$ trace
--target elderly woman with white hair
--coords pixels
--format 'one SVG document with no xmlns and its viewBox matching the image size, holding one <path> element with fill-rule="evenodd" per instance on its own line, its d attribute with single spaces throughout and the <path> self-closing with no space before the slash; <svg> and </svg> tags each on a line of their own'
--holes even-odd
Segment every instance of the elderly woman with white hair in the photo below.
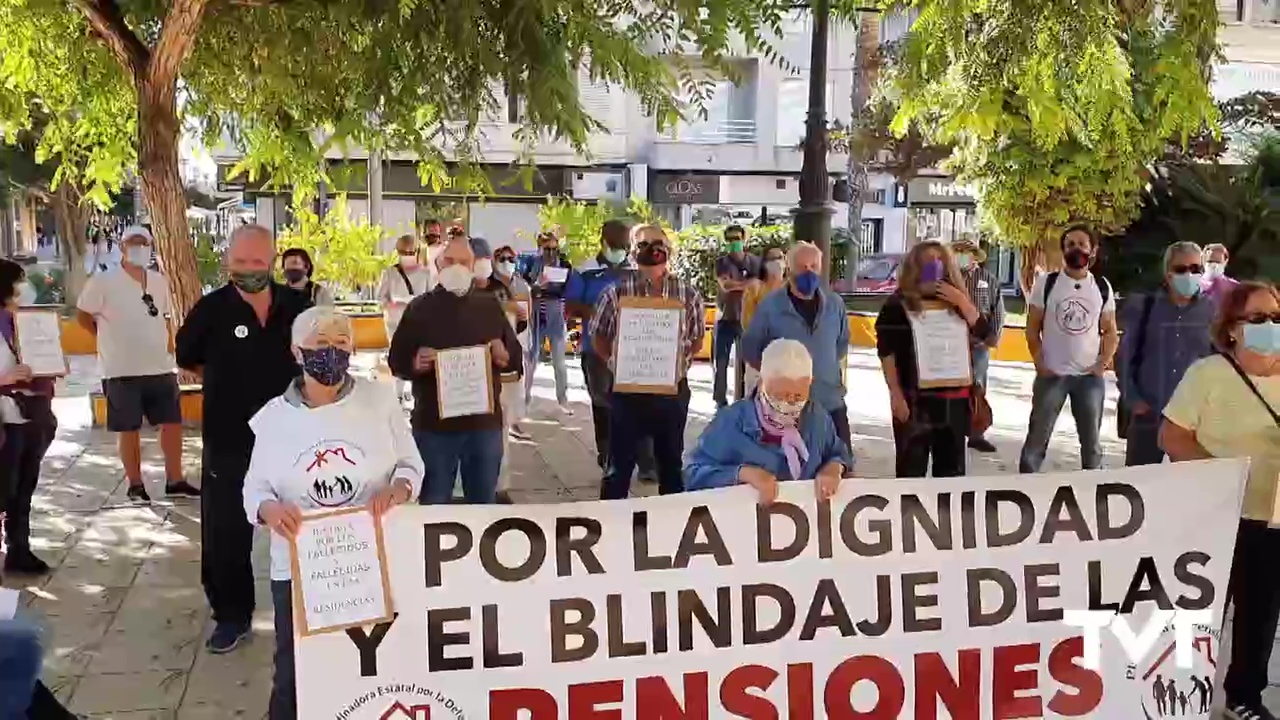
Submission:
<svg viewBox="0 0 1280 720">
<path fill-rule="evenodd" d="M 768 504 L 776 498 L 778 481 L 813 479 L 818 499 L 827 499 L 834 495 L 846 470 L 853 466 L 848 445 L 839 437 L 831 415 L 809 399 L 813 379 L 813 362 L 808 350 L 798 340 L 780 339 L 770 343 L 763 352 L 760 365 L 760 384 L 748 398 L 738 401 L 721 411 L 703 433 L 686 466 L 686 487 L 690 490 L 726 487 L 741 483 L 756 488 L 761 503 Z"/>
<path fill-rule="evenodd" d="M 425 469 L 407 421 L 391 385 L 352 377 L 348 369 L 354 346 L 352 321 L 329 305 L 307 309 L 293 322 L 293 351 L 304 373 L 283 394 L 267 403 L 249 422 L 256 438 L 244 490 L 245 511 L 251 523 L 271 529 L 271 586 L 275 618 L 275 676 L 269 710 L 270 720 L 288 720 L 296 717 L 289 543 L 298 531 L 304 512 L 364 506 L 377 518 L 392 507 L 417 498 Z"/>
</svg>

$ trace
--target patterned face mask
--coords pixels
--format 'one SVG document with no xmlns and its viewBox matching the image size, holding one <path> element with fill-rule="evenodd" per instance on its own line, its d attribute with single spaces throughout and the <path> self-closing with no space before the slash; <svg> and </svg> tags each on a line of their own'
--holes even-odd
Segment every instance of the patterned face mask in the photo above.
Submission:
<svg viewBox="0 0 1280 720">
<path fill-rule="evenodd" d="M 255 294 L 265 291 L 270 283 L 270 273 L 267 271 L 245 271 L 243 272 L 232 272 L 230 275 L 231 282 L 239 289 L 246 293 Z"/>
<path fill-rule="evenodd" d="M 313 379 L 323 385 L 331 387 L 342 383 L 349 375 L 350 352 L 338 347 L 330 346 L 312 349 L 306 348 L 300 348 L 303 371 Z"/>
</svg>

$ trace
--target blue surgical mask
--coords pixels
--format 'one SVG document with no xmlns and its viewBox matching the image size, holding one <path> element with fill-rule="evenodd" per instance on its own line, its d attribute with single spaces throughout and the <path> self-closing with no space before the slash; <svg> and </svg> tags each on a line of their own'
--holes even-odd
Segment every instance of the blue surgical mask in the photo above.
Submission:
<svg viewBox="0 0 1280 720">
<path fill-rule="evenodd" d="M 1180 273 L 1172 276 L 1170 281 L 1172 289 L 1181 296 L 1186 297 L 1192 297 L 1198 294 L 1201 288 L 1202 274 Z"/>
<path fill-rule="evenodd" d="M 617 265 L 627 258 L 627 249 L 615 249 L 611 248 L 604 250 L 603 254 L 604 258 L 611 264 Z"/>
<path fill-rule="evenodd" d="M 1267 355 L 1280 354 L 1280 324 L 1270 321 L 1264 323 L 1252 324 L 1247 323 L 1243 325 L 1242 343 L 1245 348 L 1255 353 Z"/>
<path fill-rule="evenodd" d="M 796 289 L 804 296 L 810 296 L 816 292 L 820 283 L 820 277 L 815 271 L 805 271 L 798 274 L 794 280 Z"/>
</svg>

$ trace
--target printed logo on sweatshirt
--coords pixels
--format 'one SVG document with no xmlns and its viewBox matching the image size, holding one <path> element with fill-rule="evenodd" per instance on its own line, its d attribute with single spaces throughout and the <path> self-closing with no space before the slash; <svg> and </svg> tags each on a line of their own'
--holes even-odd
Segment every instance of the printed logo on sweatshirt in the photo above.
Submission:
<svg viewBox="0 0 1280 720">
<path fill-rule="evenodd" d="M 360 447 L 343 440 L 322 440 L 298 456 L 294 466 L 303 471 L 307 481 L 307 494 L 310 500 L 320 507 L 339 507 L 349 504 L 360 492 L 364 484 L 365 472 L 361 466 L 365 463 L 365 453 Z"/>
</svg>

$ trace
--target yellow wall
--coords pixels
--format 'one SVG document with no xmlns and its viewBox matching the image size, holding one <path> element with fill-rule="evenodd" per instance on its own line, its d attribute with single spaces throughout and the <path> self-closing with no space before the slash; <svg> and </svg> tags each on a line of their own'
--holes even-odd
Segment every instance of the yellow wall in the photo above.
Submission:
<svg viewBox="0 0 1280 720">
<path fill-rule="evenodd" d="M 368 350 L 385 348 L 389 344 L 382 318 L 377 315 L 359 315 L 353 317 L 357 347 Z M 1031 362 L 1022 327 L 1007 327 L 1002 335 L 1001 342 L 993 354 L 993 360 L 1013 362 Z M 94 337 L 73 320 L 63 320 L 63 349 L 69 355 L 91 355 L 96 353 L 96 342 Z M 849 314 L 850 344 L 856 347 L 875 347 L 874 316 L 855 314 Z M 701 350 L 696 357 L 701 360 L 710 360 L 712 343 L 712 329 L 715 317 L 715 308 L 707 308 L 706 316 L 707 333 Z"/>
</svg>

